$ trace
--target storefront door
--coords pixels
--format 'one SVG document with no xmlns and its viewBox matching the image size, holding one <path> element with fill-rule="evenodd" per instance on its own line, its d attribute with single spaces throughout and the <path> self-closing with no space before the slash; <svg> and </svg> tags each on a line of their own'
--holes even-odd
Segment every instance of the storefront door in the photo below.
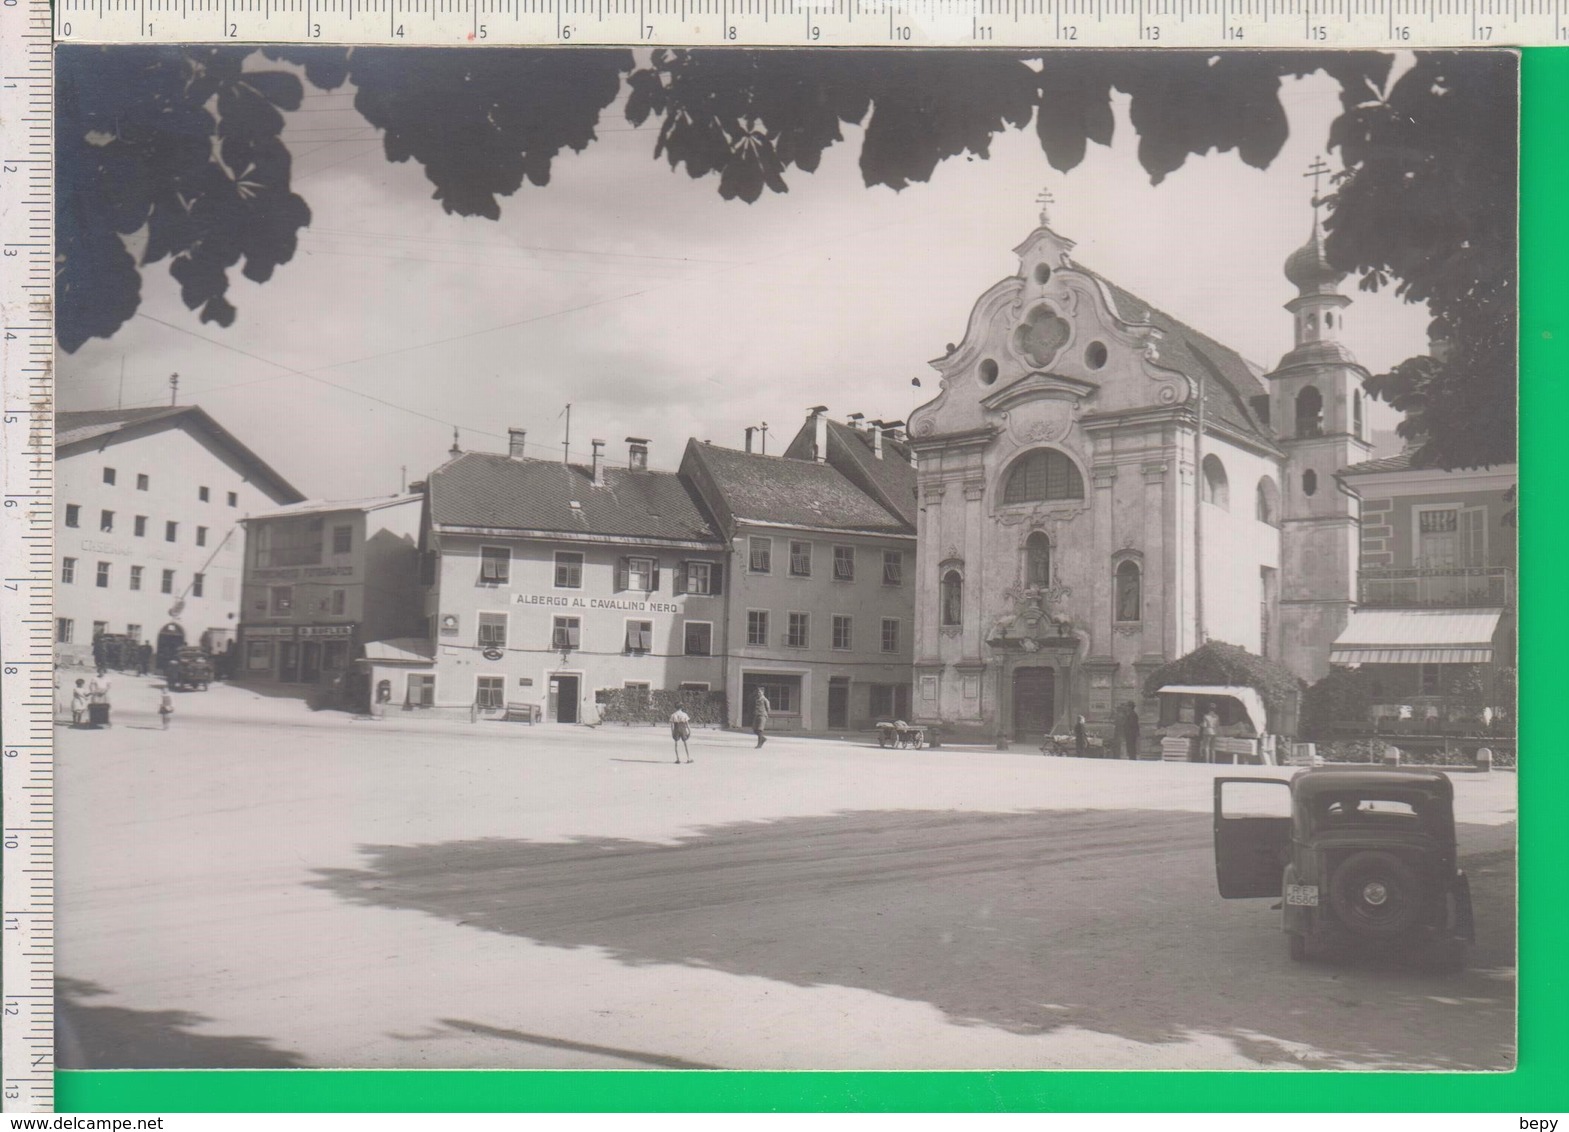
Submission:
<svg viewBox="0 0 1569 1132">
<path fill-rule="evenodd" d="M 579 719 L 579 677 L 575 675 L 559 675 L 550 677 L 549 690 L 549 702 L 550 716 L 555 722 L 568 723 L 577 723 Z"/>
<path fill-rule="evenodd" d="M 1054 673 L 1052 669 L 1043 667 L 1018 668 L 1013 675 L 1013 732 L 1018 737 L 1045 735 L 1049 730 L 1054 716 Z"/>
<path fill-rule="evenodd" d="M 299 681 L 299 647 L 297 643 L 292 641 L 279 641 L 278 646 L 279 682 L 294 683 Z"/>
<path fill-rule="evenodd" d="M 321 643 L 314 641 L 306 641 L 301 643 L 300 680 L 305 683 L 315 683 L 319 681 L 321 673 Z"/>
<path fill-rule="evenodd" d="M 840 730 L 848 728 L 849 704 L 849 680 L 845 678 L 831 678 L 828 690 L 828 725 L 830 729 Z"/>
</svg>

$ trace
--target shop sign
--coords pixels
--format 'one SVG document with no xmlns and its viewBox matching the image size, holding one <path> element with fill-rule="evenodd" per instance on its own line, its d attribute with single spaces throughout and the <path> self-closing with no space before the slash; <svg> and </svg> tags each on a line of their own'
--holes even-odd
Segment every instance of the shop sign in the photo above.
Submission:
<svg viewBox="0 0 1569 1132">
<path fill-rule="evenodd" d="M 80 543 L 82 550 L 95 553 L 122 556 L 130 556 L 133 551 L 129 548 L 119 546 L 115 544 L 84 538 Z"/>
<path fill-rule="evenodd" d="M 273 638 L 288 639 L 294 639 L 296 631 L 294 626 L 242 626 L 242 631 L 247 639 Z"/>
<path fill-rule="evenodd" d="M 539 594 L 519 593 L 514 596 L 514 603 L 525 605 L 541 605 L 559 608 L 586 609 L 602 609 L 644 613 L 680 613 L 681 607 L 675 603 L 623 598 L 589 598 L 551 594 Z"/>
<path fill-rule="evenodd" d="M 440 623 L 440 632 L 442 636 L 454 636 L 459 635 L 460 627 L 460 622 L 457 614 L 443 614 Z"/>
<path fill-rule="evenodd" d="M 503 657 L 503 653 L 501 649 L 490 647 L 483 650 L 482 656 L 489 661 L 500 661 Z"/>
<path fill-rule="evenodd" d="M 326 566 L 324 567 L 296 567 L 260 568 L 251 570 L 251 577 L 259 581 L 288 581 L 295 580 L 353 576 L 354 566 Z"/>
<path fill-rule="evenodd" d="M 298 628 L 298 636 L 302 638 L 343 638 L 352 637 L 355 627 L 352 623 L 342 625 L 324 625 L 302 626 Z"/>
</svg>

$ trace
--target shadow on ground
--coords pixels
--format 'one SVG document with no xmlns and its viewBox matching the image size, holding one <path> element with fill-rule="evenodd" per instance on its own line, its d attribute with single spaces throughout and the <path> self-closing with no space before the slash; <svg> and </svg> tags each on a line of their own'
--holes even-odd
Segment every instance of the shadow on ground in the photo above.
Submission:
<svg viewBox="0 0 1569 1132">
<path fill-rule="evenodd" d="M 1151 1044 L 1220 1039 L 1259 1065 L 1330 1068 L 1499 1069 L 1512 1065 L 1514 1020 L 1514 826 L 1462 828 L 1461 845 L 1476 893 L 1479 939 L 1468 971 L 1443 977 L 1386 958 L 1293 964 L 1269 901 L 1222 901 L 1215 893 L 1209 817 L 1198 813 L 1056 812 L 1016 814 L 905 812 L 854 813 L 717 827 L 672 845 L 599 838 L 552 844 L 494 839 L 411 846 L 366 846 L 367 868 L 321 870 L 318 885 L 351 902 L 424 912 L 454 922 L 561 947 L 596 946 L 628 965 L 686 964 L 805 986 L 836 985 L 929 1003 L 955 1022 L 1033 1035 L 1071 1026 Z"/>
<path fill-rule="evenodd" d="M 146 1011 L 89 1003 L 91 999 L 110 993 L 92 982 L 61 977 L 56 980 L 56 1056 L 59 1069 L 268 1068 L 292 1068 L 305 1066 L 305 1060 L 293 1052 L 276 1049 L 266 1039 L 199 1033 L 194 1029 L 212 1019 L 188 1011 Z"/>
</svg>

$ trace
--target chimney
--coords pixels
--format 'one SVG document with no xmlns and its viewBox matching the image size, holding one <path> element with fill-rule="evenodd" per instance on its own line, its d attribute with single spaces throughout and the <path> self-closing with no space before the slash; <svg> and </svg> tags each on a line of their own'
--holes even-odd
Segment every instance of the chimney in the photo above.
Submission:
<svg viewBox="0 0 1569 1132">
<path fill-rule="evenodd" d="M 606 441 L 594 438 L 591 442 L 592 450 L 592 481 L 595 486 L 605 486 L 605 470 L 602 452 Z"/>
<path fill-rule="evenodd" d="M 816 462 L 821 463 L 827 462 L 828 434 L 826 413 L 828 407 L 820 405 L 812 407 L 809 411 L 815 427 L 814 440 L 814 458 Z"/>
<path fill-rule="evenodd" d="M 850 427 L 858 432 L 862 430 L 865 415 L 860 413 L 852 413 L 847 415 L 847 421 Z"/>
<path fill-rule="evenodd" d="M 648 461 L 648 438 L 629 437 L 625 438 L 629 447 L 628 466 L 630 470 L 639 471 L 647 471 Z"/>
<path fill-rule="evenodd" d="M 749 426 L 744 429 L 745 437 L 745 451 L 750 455 L 753 451 L 753 436 L 756 431 L 756 426 Z"/>
<path fill-rule="evenodd" d="M 508 428 L 509 447 L 508 454 L 511 459 L 524 459 L 526 454 L 525 447 L 526 429 Z"/>
<path fill-rule="evenodd" d="M 874 457 L 882 460 L 884 453 L 884 424 L 880 421 L 871 422 L 872 446 Z"/>
</svg>

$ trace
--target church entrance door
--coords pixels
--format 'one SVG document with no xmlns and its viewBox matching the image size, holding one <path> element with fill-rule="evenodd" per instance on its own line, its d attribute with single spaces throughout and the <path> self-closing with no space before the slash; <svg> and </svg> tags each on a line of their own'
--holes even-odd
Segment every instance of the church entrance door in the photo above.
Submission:
<svg viewBox="0 0 1569 1132">
<path fill-rule="evenodd" d="M 1044 667 L 1029 667 L 1015 670 L 1013 677 L 1013 733 L 1018 737 L 1045 735 L 1049 731 L 1054 715 L 1054 670 Z"/>
</svg>

